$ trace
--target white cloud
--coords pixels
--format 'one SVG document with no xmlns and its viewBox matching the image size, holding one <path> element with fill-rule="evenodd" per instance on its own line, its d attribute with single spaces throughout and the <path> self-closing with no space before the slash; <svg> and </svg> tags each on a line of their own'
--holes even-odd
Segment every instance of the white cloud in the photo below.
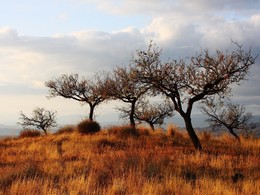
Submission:
<svg viewBox="0 0 260 195">
<path fill-rule="evenodd" d="M 5 28 L 0 28 L 0 65 L 0 81 L 2 85 L 11 84 L 15 85 L 20 84 L 35 86 L 34 81 L 43 82 L 61 74 L 66 73 L 75 73 L 88 74 L 90 75 L 102 69 L 111 69 L 112 66 L 125 64 L 129 62 L 132 53 L 142 45 L 144 48 L 145 42 L 142 35 L 139 30 L 132 28 L 125 29 L 111 33 L 92 31 L 89 30 L 74 32 L 67 34 L 50 37 L 36 37 L 20 36 L 14 29 L 3 27 Z"/>
<path fill-rule="evenodd" d="M 253 25 L 258 26 L 260 26 L 260 14 L 256 14 L 258 15 L 254 15 L 250 18 L 250 22 L 251 21 Z"/>
<path fill-rule="evenodd" d="M 17 31 L 16 31 L 10 27 L 8 26 L 4 27 L 3 26 L 0 30 L 0 34 L 1 38 L 16 37 L 17 37 Z"/>
</svg>

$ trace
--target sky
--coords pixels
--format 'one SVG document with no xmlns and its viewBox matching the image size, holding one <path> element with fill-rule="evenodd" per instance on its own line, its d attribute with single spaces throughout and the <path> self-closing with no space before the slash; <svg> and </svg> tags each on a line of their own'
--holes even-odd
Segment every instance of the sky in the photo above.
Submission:
<svg viewBox="0 0 260 195">
<path fill-rule="evenodd" d="M 233 49 L 231 39 L 237 42 L 247 49 L 252 48 L 253 55 L 260 53 L 260 0 L 199 0 L 195 1 L 183 0 L 87 0 L 22 0 L 18 1 L 12 0 L 6 1 L 0 0 L 0 125 L 16 126 L 21 111 L 29 116 L 35 107 L 44 107 L 58 112 L 58 124 L 76 124 L 88 114 L 88 105 L 81 105 L 77 102 L 59 97 L 48 99 L 48 89 L 44 86 L 45 82 L 62 74 L 78 73 L 83 76 L 90 76 L 101 70 L 110 70 L 114 67 L 128 64 L 136 50 L 146 49 L 151 39 L 162 49 L 163 59 L 176 59 L 194 56 L 203 49 L 208 48 L 213 52 L 217 49 L 224 51 Z M 244 105 L 254 115 L 260 115 L 260 57 L 258 57 L 249 74 L 246 81 L 239 86 L 233 86 L 233 100 Z M 97 107 L 95 119 L 106 122 L 118 121 L 118 112 L 114 109 L 118 102 L 111 102 Z M 201 114 L 195 110 L 195 114 Z"/>
</svg>

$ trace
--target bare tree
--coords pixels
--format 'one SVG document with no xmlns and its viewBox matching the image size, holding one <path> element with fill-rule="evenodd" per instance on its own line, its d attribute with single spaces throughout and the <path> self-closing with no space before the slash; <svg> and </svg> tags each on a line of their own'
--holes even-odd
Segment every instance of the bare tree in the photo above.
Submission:
<svg viewBox="0 0 260 195">
<path fill-rule="evenodd" d="M 228 100 L 224 102 L 220 100 L 218 102 L 214 102 L 213 98 L 205 101 L 206 106 L 202 106 L 201 108 L 203 113 L 205 113 L 208 117 L 207 121 L 213 128 L 222 127 L 222 126 L 226 127 L 233 136 L 238 140 L 241 140 L 235 131 L 236 130 L 245 130 L 249 124 L 249 122 L 252 118 L 252 114 L 246 111 L 245 107 L 242 105 L 237 104 L 233 103 L 229 100 Z"/>
<path fill-rule="evenodd" d="M 245 52 L 240 45 L 236 44 L 239 48 L 235 51 L 231 52 L 224 52 L 218 51 L 214 54 L 212 54 L 207 50 L 202 51 L 198 56 L 185 60 L 175 60 L 168 62 L 162 63 L 160 59 L 161 51 L 155 45 L 151 43 L 147 51 L 138 51 L 135 58 L 133 60 L 136 66 L 134 67 L 137 77 L 139 77 L 140 82 L 148 84 L 153 89 L 167 96 L 173 102 L 174 108 L 181 116 L 185 123 L 186 129 L 195 148 L 201 151 L 202 147 L 201 144 L 193 128 L 191 116 L 192 110 L 195 102 L 205 99 L 213 95 L 217 94 L 224 96 L 230 92 L 231 88 L 230 88 L 233 83 L 238 83 L 242 80 L 244 80 L 249 71 L 251 65 L 255 63 L 255 58 L 251 54 L 251 50 Z"/>
<path fill-rule="evenodd" d="M 137 83 L 137 79 L 132 70 L 125 67 L 119 67 L 115 68 L 112 74 L 112 78 L 110 83 L 109 94 L 115 99 L 121 100 L 122 101 L 130 105 L 130 109 L 129 110 L 123 107 L 117 109 L 125 113 L 129 113 L 128 118 L 129 116 L 131 126 L 135 127 L 135 119 L 134 117 L 136 106 L 137 101 L 142 98 L 147 91 L 147 88 L 143 86 L 142 87 L 138 81 Z"/>
<path fill-rule="evenodd" d="M 57 112 L 55 111 L 48 110 L 44 108 L 40 108 L 38 107 L 33 110 L 32 115 L 31 117 L 26 116 L 22 111 L 20 114 L 20 118 L 19 118 L 21 122 L 17 122 L 24 127 L 33 126 L 39 129 L 44 131 L 45 134 L 47 134 L 48 128 L 57 126 L 56 120 Z"/>
<path fill-rule="evenodd" d="M 88 104 L 90 109 L 89 114 L 89 120 L 93 120 L 94 113 L 94 109 L 101 103 L 107 99 L 108 97 L 106 94 L 106 86 L 108 81 L 106 77 L 103 77 L 97 73 L 93 79 L 81 78 L 80 78 L 78 74 L 72 74 L 70 75 L 64 74 L 57 78 L 54 78 L 51 80 L 45 83 L 45 84 L 49 89 L 50 96 L 48 97 L 53 97 L 60 96 L 65 98 L 72 99 L 78 101 L 82 103 L 86 103 Z"/>
<path fill-rule="evenodd" d="M 173 111 L 174 109 L 172 105 L 169 101 L 166 101 L 162 103 L 149 103 L 149 101 L 142 101 L 138 102 L 136 111 L 134 116 L 137 120 L 147 122 L 150 126 L 153 131 L 155 129 L 154 126 L 156 124 L 162 125 L 164 123 L 164 119 L 173 116 Z"/>
</svg>

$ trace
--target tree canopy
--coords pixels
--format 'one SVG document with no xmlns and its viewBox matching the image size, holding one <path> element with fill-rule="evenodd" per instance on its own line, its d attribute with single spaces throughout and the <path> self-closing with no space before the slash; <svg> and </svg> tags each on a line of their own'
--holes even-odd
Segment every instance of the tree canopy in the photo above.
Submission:
<svg viewBox="0 0 260 195">
<path fill-rule="evenodd" d="M 49 89 L 49 97 L 53 97 L 60 96 L 66 98 L 72 99 L 78 101 L 82 103 L 87 103 L 89 106 L 90 110 L 89 115 L 89 119 L 93 121 L 94 113 L 94 109 L 101 103 L 107 99 L 108 99 L 108 97 L 106 93 L 107 89 L 107 82 L 108 82 L 107 78 L 101 76 L 97 74 L 95 76 L 93 79 L 85 78 L 84 77 L 80 78 L 78 74 L 74 74 L 66 75 L 68 74 L 64 74 L 59 77 L 55 78 L 51 80 L 46 82 L 45 84 Z"/>
</svg>

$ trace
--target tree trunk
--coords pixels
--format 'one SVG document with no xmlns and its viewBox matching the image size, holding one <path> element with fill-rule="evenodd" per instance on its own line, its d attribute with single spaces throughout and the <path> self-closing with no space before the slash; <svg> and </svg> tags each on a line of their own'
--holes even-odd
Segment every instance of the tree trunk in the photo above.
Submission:
<svg viewBox="0 0 260 195">
<path fill-rule="evenodd" d="M 233 128 L 229 127 L 228 128 L 229 130 L 232 135 L 239 141 L 240 141 L 240 137 L 233 131 Z"/>
<path fill-rule="evenodd" d="M 42 129 L 44 132 L 46 136 L 48 134 L 47 129 L 43 128 Z"/>
<path fill-rule="evenodd" d="M 155 130 L 154 125 L 153 123 L 149 123 L 150 126 L 153 131 Z"/>
<path fill-rule="evenodd" d="M 202 147 L 200 142 L 196 134 L 192 125 L 190 116 L 186 116 L 184 117 L 183 115 L 183 118 L 185 122 L 186 129 L 193 144 L 196 150 L 202 150 Z"/>
<path fill-rule="evenodd" d="M 89 119 L 89 120 L 93 121 L 94 110 L 94 106 L 92 105 L 90 105 Z"/>
<path fill-rule="evenodd" d="M 130 125 L 135 128 L 135 122 L 134 118 L 135 108 L 135 102 L 132 102 L 131 106 L 131 110 L 129 118 L 130 118 Z"/>
</svg>

